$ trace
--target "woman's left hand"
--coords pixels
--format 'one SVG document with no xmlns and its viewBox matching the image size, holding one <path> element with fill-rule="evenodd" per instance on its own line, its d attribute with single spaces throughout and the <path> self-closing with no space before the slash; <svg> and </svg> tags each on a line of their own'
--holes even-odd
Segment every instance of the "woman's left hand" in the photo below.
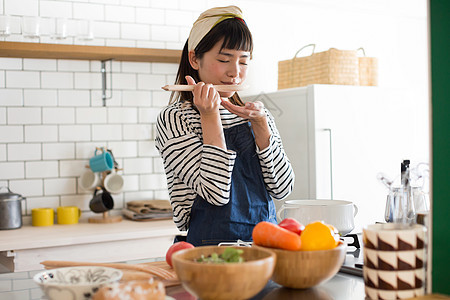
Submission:
<svg viewBox="0 0 450 300">
<path fill-rule="evenodd" d="M 257 122 L 261 121 L 266 122 L 266 114 L 264 110 L 264 106 L 262 102 L 258 101 L 252 102 L 246 102 L 244 106 L 238 106 L 233 104 L 227 100 L 222 99 L 221 105 L 232 113 L 233 113 L 243 118 L 248 119 L 252 122 Z"/>
</svg>

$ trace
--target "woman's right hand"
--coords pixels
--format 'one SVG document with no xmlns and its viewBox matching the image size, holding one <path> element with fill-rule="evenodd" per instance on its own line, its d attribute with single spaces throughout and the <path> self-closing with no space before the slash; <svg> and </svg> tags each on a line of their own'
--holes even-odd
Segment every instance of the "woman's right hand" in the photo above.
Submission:
<svg viewBox="0 0 450 300">
<path fill-rule="evenodd" d="M 193 93 L 194 97 L 193 103 L 197 108 L 200 114 L 200 118 L 203 136 L 203 142 L 204 144 L 216 146 L 226 150 L 226 145 L 223 131 L 219 109 L 221 102 L 219 94 L 211 84 L 206 84 L 203 82 L 196 83 L 192 77 L 186 75 L 186 79 L 189 85 L 195 85 Z"/>
<path fill-rule="evenodd" d="M 190 76 L 186 76 L 186 80 L 189 85 L 195 85 L 193 93 L 194 98 L 193 101 L 194 104 L 200 112 L 201 116 L 205 116 L 213 114 L 219 114 L 219 108 L 221 104 L 221 99 L 219 94 L 212 84 L 206 84 L 203 82 L 196 83 L 194 79 Z"/>
</svg>

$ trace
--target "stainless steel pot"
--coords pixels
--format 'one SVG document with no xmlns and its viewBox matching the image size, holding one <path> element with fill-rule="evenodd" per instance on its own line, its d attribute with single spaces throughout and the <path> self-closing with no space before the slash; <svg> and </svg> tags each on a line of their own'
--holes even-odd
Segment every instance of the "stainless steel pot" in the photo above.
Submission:
<svg viewBox="0 0 450 300">
<path fill-rule="evenodd" d="M 26 199 L 19 194 L 13 193 L 6 187 L 1 187 L 0 189 L 0 230 L 16 229 L 21 228 L 22 224 L 22 216 L 21 201 Z M 4 188 L 9 192 L 1 192 Z"/>
</svg>

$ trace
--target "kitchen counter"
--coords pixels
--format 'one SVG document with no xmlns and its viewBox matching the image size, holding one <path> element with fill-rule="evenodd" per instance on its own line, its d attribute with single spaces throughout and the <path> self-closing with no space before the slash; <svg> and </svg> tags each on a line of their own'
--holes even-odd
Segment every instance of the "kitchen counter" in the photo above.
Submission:
<svg viewBox="0 0 450 300">
<path fill-rule="evenodd" d="M 328 281 L 315 287 L 304 290 L 300 290 L 285 288 L 271 281 L 268 282 L 264 289 L 250 300 L 298 299 L 313 300 L 361 300 L 365 299 L 364 284 L 362 277 L 342 273 L 338 273 Z M 37 284 L 31 279 L 38 271 L 33 271 L 29 272 L 23 272 L 11 274 L 0 274 L 0 299 L 44 300 L 47 299 Z M 196 298 L 190 294 L 180 285 L 166 288 L 166 294 L 176 300 L 196 300 Z M 150 260 L 140 260 L 136 261 L 130 261 L 127 263 L 134 263 L 147 262 Z M 9 286 L 9 290 L 4 288 Z"/>
<path fill-rule="evenodd" d="M 55 225 L 47 227 L 34 227 L 26 224 L 20 229 L 0 231 L 0 273 L 38 270 L 43 268 L 40 262 L 46 260 L 61 260 L 103 262 L 112 262 L 162 257 L 173 242 L 175 235 L 180 234 L 172 220 L 156 220 L 148 222 L 137 222 L 124 219 L 123 222 L 98 224 L 90 223 L 81 219 L 79 224 L 69 225 Z"/>
<path fill-rule="evenodd" d="M 361 299 L 365 299 L 364 282 L 362 277 L 339 273 L 326 282 L 315 287 L 307 289 L 295 289 L 285 288 L 272 281 L 269 281 L 263 290 L 250 300 L 266 300 L 283 299 L 290 300 L 294 299 L 317 300 L 338 300 Z M 166 290 L 167 295 L 177 300 L 193 300 L 198 299 L 190 295 L 182 286 L 168 287 Z"/>
</svg>

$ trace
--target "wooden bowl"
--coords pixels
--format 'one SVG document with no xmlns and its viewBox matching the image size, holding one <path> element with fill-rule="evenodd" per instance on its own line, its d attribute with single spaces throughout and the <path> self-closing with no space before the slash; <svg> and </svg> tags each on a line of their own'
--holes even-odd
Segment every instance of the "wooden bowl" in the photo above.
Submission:
<svg viewBox="0 0 450 300">
<path fill-rule="evenodd" d="M 266 249 L 272 251 L 276 254 L 276 265 L 273 273 L 272 280 L 280 285 L 291 288 L 302 289 L 315 286 L 330 279 L 338 272 L 344 261 L 346 253 L 346 246 L 341 242 L 336 248 L 329 250 L 305 251 L 292 251 L 280 249 L 270 248 L 254 245 L 252 247 L 259 249 Z"/>
<path fill-rule="evenodd" d="M 220 255 L 228 247 L 210 246 L 204 246 L 182 250 L 173 254 L 172 260 L 175 271 L 184 288 L 193 295 L 203 300 L 212 299 L 246 299 L 255 295 L 263 289 L 272 275 L 275 265 L 276 258 L 274 253 L 268 250 L 262 248 L 244 247 L 233 247 L 244 250 L 242 256 L 244 259 L 244 263 L 225 263 L 221 264 L 201 263 L 194 261 L 202 256 L 208 256 L 215 252 Z"/>
</svg>

